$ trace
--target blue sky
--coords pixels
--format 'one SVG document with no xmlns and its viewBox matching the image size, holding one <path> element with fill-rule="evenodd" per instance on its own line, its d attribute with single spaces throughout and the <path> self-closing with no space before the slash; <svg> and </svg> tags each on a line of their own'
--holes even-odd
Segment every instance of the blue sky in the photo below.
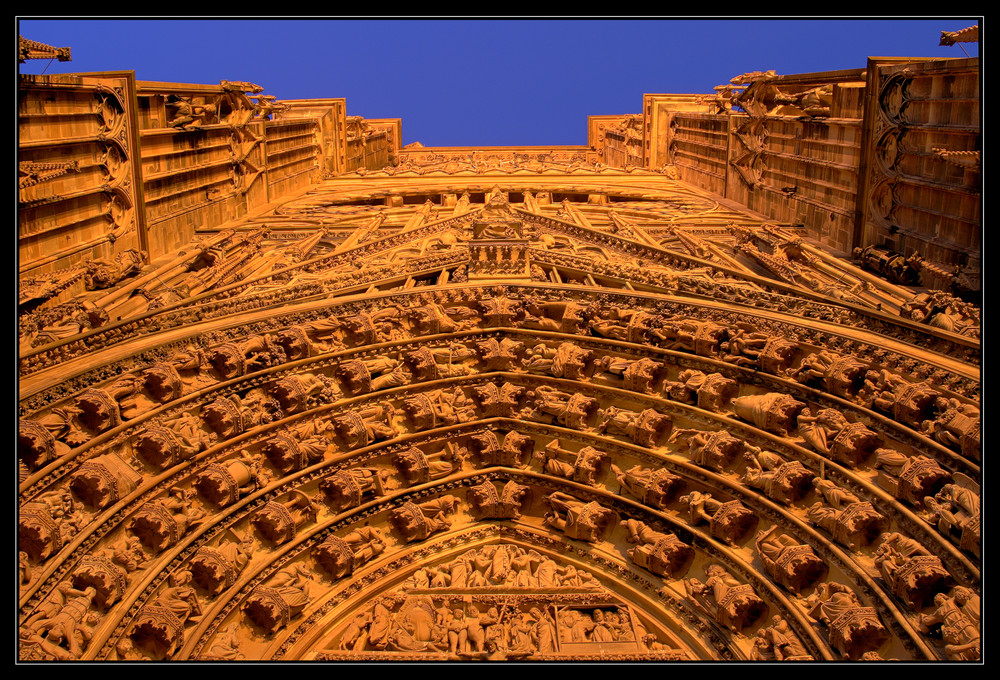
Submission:
<svg viewBox="0 0 1000 680">
<path fill-rule="evenodd" d="M 280 99 L 345 97 L 348 114 L 374 118 L 402 118 L 403 144 L 419 141 L 426 146 L 479 145 L 585 145 L 587 115 L 641 113 L 643 93 L 707 93 L 742 72 L 775 69 L 780 75 L 865 67 L 867 56 L 956 57 L 978 56 L 977 43 L 939 47 L 940 32 L 975 25 L 977 17 L 935 19 L 639 19 L 407 20 L 307 19 L 19 19 L 18 32 L 26 38 L 72 50 L 72 62 L 33 60 L 19 66 L 22 73 L 57 73 L 134 70 L 138 80 L 214 84 L 224 79 L 252 81 Z"/>
</svg>

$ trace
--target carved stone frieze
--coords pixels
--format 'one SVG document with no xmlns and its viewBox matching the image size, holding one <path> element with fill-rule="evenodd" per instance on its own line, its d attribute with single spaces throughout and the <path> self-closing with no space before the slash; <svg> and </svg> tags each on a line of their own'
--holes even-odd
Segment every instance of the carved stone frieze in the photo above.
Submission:
<svg viewBox="0 0 1000 680">
<path fill-rule="evenodd" d="M 982 449 L 978 310 L 945 293 L 912 291 L 913 272 L 946 271 L 928 259 L 892 256 L 890 244 L 862 250 L 853 262 L 814 244 L 813 208 L 804 185 L 775 195 L 802 210 L 801 225 L 764 223 L 789 130 L 840 128 L 863 89 L 757 72 L 721 88 L 713 106 L 683 98 L 593 123 L 595 149 L 399 149 L 399 121 L 346 117 L 341 100 L 283 103 L 246 81 L 172 88 L 82 75 L 61 89 L 25 78 L 21 182 L 22 294 L 19 299 L 18 548 L 20 660 L 558 662 L 979 660 Z M 898 78 L 874 78 L 877 125 L 857 136 L 872 152 L 862 219 L 894 226 L 911 209 L 908 178 L 921 130 L 910 125 L 930 80 L 897 69 Z M 738 180 L 723 199 L 707 184 L 690 185 L 693 122 L 736 138 L 721 167 Z M 54 233 L 76 235 L 96 222 L 110 227 L 101 243 L 72 242 L 87 264 L 40 261 Z M 67 142 L 64 117 L 94 135 Z M 748 189 L 759 203 L 754 213 L 738 207 Z"/>
</svg>

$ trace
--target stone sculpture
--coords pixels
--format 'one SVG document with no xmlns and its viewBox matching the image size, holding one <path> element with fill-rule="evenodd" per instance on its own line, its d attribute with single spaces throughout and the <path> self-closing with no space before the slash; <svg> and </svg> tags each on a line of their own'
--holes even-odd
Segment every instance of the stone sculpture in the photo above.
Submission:
<svg viewBox="0 0 1000 680">
<path fill-rule="evenodd" d="M 544 516 L 545 523 L 560 531 L 570 538 L 591 542 L 598 542 L 618 519 L 614 512 L 593 501 L 585 502 L 561 492 L 556 492 L 547 496 L 543 500 L 550 509 Z"/>
<path fill-rule="evenodd" d="M 719 564 L 709 564 L 705 570 L 706 578 L 704 582 L 694 578 L 685 580 L 684 585 L 689 598 L 710 615 L 720 625 L 734 634 L 738 634 L 767 613 L 767 604 L 757 595 L 749 584 L 742 583 Z"/>
</svg>

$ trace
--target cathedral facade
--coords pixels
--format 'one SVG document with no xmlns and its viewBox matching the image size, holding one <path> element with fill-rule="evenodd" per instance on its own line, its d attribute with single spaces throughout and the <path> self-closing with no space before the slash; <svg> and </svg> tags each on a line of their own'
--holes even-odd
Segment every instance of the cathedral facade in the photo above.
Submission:
<svg viewBox="0 0 1000 680">
<path fill-rule="evenodd" d="M 980 659 L 980 204 L 978 59 L 871 59 L 864 69 L 797 75 L 746 73 L 709 95 L 646 94 L 639 114 L 590 117 L 588 145 L 576 147 L 402 147 L 400 120 L 348 117 L 343 99 L 277 101 L 253 83 L 181 84 L 136 81 L 131 72 L 21 77 L 19 111 L 19 656 L 20 660 L 185 661 L 976 661 Z M 53 48 L 23 41 L 23 59 Z"/>
</svg>

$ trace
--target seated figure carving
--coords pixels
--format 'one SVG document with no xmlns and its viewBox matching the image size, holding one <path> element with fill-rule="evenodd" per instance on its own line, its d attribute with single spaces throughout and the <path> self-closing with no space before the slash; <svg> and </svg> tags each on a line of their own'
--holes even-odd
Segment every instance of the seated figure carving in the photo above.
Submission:
<svg viewBox="0 0 1000 680">
<path fill-rule="evenodd" d="M 716 499 L 709 493 L 693 490 L 677 500 L 687 506 L 689 521 L 693 526 L 705 522 L 709 523 L 712 536 L 731 544 L 737 543 L 755 527 L 758 521 L 754 513 L 737 500 L 723 502 Z"/>
<path fill-rule="evenodd" d="M 389 517 L 390 524 L 400 533 L 406 543 L 425 539 L 433 533 L 446 529 L 451 525 L 446 515 L 452 515 L 457 512 L 459 500 L 456 496 L 447 495 L 418 504 L 408 501 L 401 506 L 392 510 Z"/>
<path fill-rule="evenodd" d="M 637 412 L 612 406 L 598 410 L 598 423 L 595 429 L 599 432 L 626 436 L 638 445 L 650 447 L 660 446 L 663 439 L 671 429 L 673 423 L 669 417 L 650 408 Z"/>
<path fill-rule="evenodd" d="M 384 552 L 387 543 L 381 532 L 375 527 L 364 526 L 356 528 L 343 536 L 330 536 L 313 551 L 313 556 L 321 568 L 336 579 L 352 573 L 358 567 Z"/>
<path fill-rule="evenodd" d="M 734 436 L 725 430 L 707 431 L 688 429 L 675 429 L 670 436 L 669 443 L 682 445 L 681 452 L 696 464 L 719 472 L 723 471 L 733 463 L 737 456 L 750 450 L 749 444 Z"/>
<path fill-rule="evenodd" d="M 890 591 L 903 601 L 912 611 L 919 612 L 933 596 L 947 588 L 953 580 L 939 558 L 929 553 L 923 545 L 898 533 L 885 534 L 874 555 L 876 566 Z"/>
<path fill-rule="evenodd" d="M 941 638 L 945 643 L 945 653 L 949 661 L 978 661 L 981 657 L 980 597 L 971 588 L 956 586 L 948 594 L 942 593 L 935 595 L 933 601 L 935 608 L 932 613 L 920 615 L 918 625 L 920 632 L 928 633 L 936 629 L 940 631 Z"/>
<path fill-rule="evenodd" d="M 807 519 L 831 533 L 835 541 L 853 551 L 871 543 L 885 530 L 886 518 L 878 512 L 870 502 L 863 501 L 854 494 L 827 480 L 817 478 L 812 482 L 824 498 L 825 502 L 817 501 L 807 511 Z"/>
<path fill-rule="evenodd" d="M 851 423 L 836 409 L 820 409 L 814 417 L 810 409 L 806 408 L 800 412 L 797 419 L 799 435 L 816 451 L 836 461 L 855 468 L 868 459 L 881 444 L 882 440 L 879 435 L 860 422 Z"/>
<path fill-rule="evenodd" d="M 944 484 L 951 480 L 951 474 L 935 460 L 926 456 L 918 455 L 909 456 L 897 450 L 886 448 L 880 448 L 875 451 L 876 456 L 874 467 L 880 472 L 877 481 L 879 486 L 898 498 L 918 507 L 923 507 L 925 498 L 936 494 Z"/>
<path fill-rule="evenodd" d="M 390 475 L 388 471 L 376 468 L 362 467 L 356 467 L 347 469 L 339 470 L 321 481 L 319 487 L 332 507 L 340 512 L 361 504 L 365 496 L 371 495 L 378 496 L 384 495 L 388 487 L 388 482 Z"/>
<path fill-rule="evenodd" d="M 739 634 L 745 628 L 751 625 L 766 614 L 768 609 L 767 605 L 754 591 L 751 585 L 742 583 L 719 564 L 709 564 L 705 570 L 707 579 L 703 582 L 693 578 L 684 580 L 684 586 L 689 598 L 712 617 L 719 624 L 735 634 Z"/>
<path fill-rule="evenodd" d="M 630 560 L 656 574 L 669 578 L 681 573 L 694 557 L 694 551 L 691 547 L 679 540 L 675 534 L 656 531 L 641 521 L 627 518 L 622 524 L 628 533 L 626 539 L 629 543 L 635 543 L 636 547 L 629 549 L 626 554 Z"/>
<path fill-rule="evenodd" d="M 602 539 L 618 517 L 614 512 L 593 501 L 583 501 L 561 492 L 555 492 L 544 498 L 544 502 L 551 510 L 544 515 L 545 523 L 572 538 L 589 542 L 596 542 Z"/>
<path fill-rule="evenodd" d="M 559 423 L 565 426 L 581 430 L 587 428 L 592 415 L 599 410 L 599 402 L 578 392 L 571 394 L 546 385 L 541 385 L 527 394 L 532 406 L 525 415 L 530 418 L 543 422 L 550 422 L 553 418 Z"/>
<path fill-rule="evenodd" d="M 811 546 L 800 543 L 786 534 L 774 535 L 779 527 L 775 525 L 770 528 L 759 532 L 755 539 L 756 551 L 764 566 L 766 572 L 778 583 L 794 593 L 800 593 L 826 575 L 828 567 L 815 553 Z"/>
<path fill-rule="evenodd" d="M 890 635 L 879 619 L 876 609 L 864 606 L 856 594 L 847 586 L 835 581 L 818 583 L 813 593 L 803 600 L 808 616 L 826 627 L 829 631 L 831 646 L 835 649 L 846 659 L 857 660 L 881 647 Z"/>
<path fill-rule="evenodd" d="M 701 371 L 687 369 L 678 374 L 678 381 L 668 381 L 664 386 L 664 390 L 669 398 L 688 404 L 694 404 L 701 408 L 715 412 L 722 411 L 739 393 L 739 384 L 734 380 L 725 377 L 719 373 L 706 374 Z"/>
<path fill-rule="evenodd" d="M 251 522 L 264 538 L 276 544 L 286 543 L 294 538 L 299 529 L 311 522 L 315 522 L 322 508 L 303 492 L 294 490 L 291 498 L 283 502 L 269 501 L 254 515 Z"/>
<path fill-rule="evenodd" d="M 574 452 L 561 448 L 560 439 L 554 439 L 544 449 L 536 452 L 535 457 L 541 461 L 544 473 L 564 477 L 583 484 L 594 485 L 598 476 L 605 467 L 609 458 L 606 453 L 589 446 Z"/>
<path fill-rule="evenodd" d="M 740 480 L 748 485 L 761 490 L 771 499 L 786 505 L 798 500 L 808 493 L 814 474 L 798 461 L 789 461 L 778 454 L 748 446 L 742 457 L 748 464 Z"/>
<path fill-rule="evenodd" d="M 527 372 L 537 374 L 547 374 L 559 378 L 565 378 L 575 380 L 586 380 L 588 367 L 592 360 L 594 352 L 590 350 L 586 350 L 571 342 L 563 342 L 553 348 L 543 343 L 539 343 L 526 350 L 521 366 Z"/>
<path fill-rule="evenodd" d="M 962 473 L 955 473 L 954 483 L 946 484 L 933 496 L 928 496 L 923 499 L 923 505 L 927 510 L 930 521 L 936 523 L 939 533 L 958 541 L 961 548 L 974 554 L 978 557 L 981 553 L 980 540 L 980 486 Z"/>
<path fill-rule="evenodd" d="M 314 576 L 300 563 L 293 563 L 278 571 L 266 585 L 258 586 L 242 605 L 242 610 L 248 619 L 268 635 L 272 635 L 289 624 L 291 619 L 299 615 L 310 602 L 310 587 Z"/>
<path fill-rule="evenodd" d="M 806 404 L 793 398 L 789 395 L 781 393 L 769 393 L 757 395 L 749 395 L 736 398 L 733 402 L 734 411 L 737 416 L 761 429 L 785 437 L 795 429 L 795 419 L 802 410 L 806 408 Z"/>
<path fill-rule="evenodd" d="M 644 468 L 637 465 L 625 471 L 612 464 L 611 469 L 621 487 L 628 490 L 633 496 L 648 505 L 664 510 L 684 483 L 681 477 L 671 473 L 663 468 Z"/>
</svg>

